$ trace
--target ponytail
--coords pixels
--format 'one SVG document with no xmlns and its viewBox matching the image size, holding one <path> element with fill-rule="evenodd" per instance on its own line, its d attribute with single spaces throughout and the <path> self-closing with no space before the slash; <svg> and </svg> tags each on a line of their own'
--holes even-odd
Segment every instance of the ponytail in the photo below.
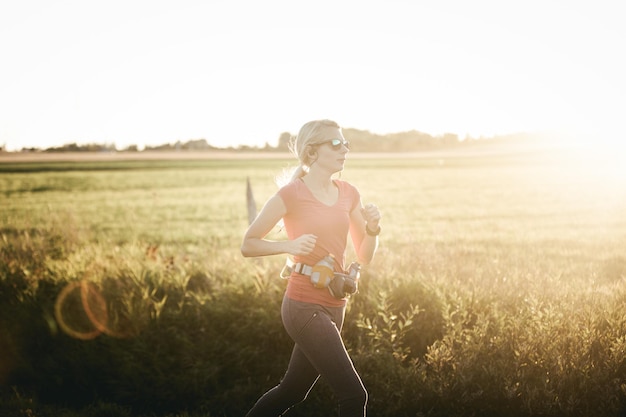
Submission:
<svg viewBox="0 0 626 417">
<path fill-rule="evenodd" d="M 307 169 L 300 163 L 297 167 L 293 168 L 288 168 L 284 169 L 282 173 L 276 177 L 275 181 L 279 188 L 280 188 L 302 177 L 307 173 Z"/>
<path fill-rule="evenodd" d="M 290 182 L 292 182 L 306 175 L 307 171 L 302 164 L 299 164 L 294 170 L 290 179 Z"/>
</svg>

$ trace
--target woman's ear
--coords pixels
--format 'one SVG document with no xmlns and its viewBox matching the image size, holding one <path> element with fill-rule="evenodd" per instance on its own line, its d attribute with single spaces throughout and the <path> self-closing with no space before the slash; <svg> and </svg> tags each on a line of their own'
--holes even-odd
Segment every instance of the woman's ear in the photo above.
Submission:
<svg viewBox="0 0 626 417">
<path fill-rule="evenodd" d="M 310 146 L 307 150 L 306 155 L 306 159 L 305 161 L 306 165 L 310 166 L 316 161 L 317 157 L 317 153 L 315 149 L 311 147 Z"/>
<path fill-rule="evenodd" d="M 316 147 L 312 145 L 308 145 L 305 149 L 304 159 L 303 163 L 309 167 L 317 160 L 318 156 Z"/>
</svg>

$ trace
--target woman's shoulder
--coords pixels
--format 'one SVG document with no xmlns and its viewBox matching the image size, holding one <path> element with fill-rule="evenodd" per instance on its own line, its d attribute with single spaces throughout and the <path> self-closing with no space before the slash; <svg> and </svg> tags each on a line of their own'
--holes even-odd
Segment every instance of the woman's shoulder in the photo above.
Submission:
<svg viewBox="0 0 626 417">
<path fill-rule="evenodd" d="M 300 188 L 302 184 L 304 184 L 302 180 L 299 178 L 291 181 L 283 185 L 279 188 L 279 192 L 281 190 L 292 190 Z"/>
<path fill-rule="evenodd" d="M 284 185 L 279 188 L 278 193 L 280 195 L 284 198 L 289 196 L 292 195 L 297 195 L 303 183 L 300 179 L 296 179 Z"/>
<path fill-rule="evenodd" d="M 358 191 L 357 187 L 346 181 L 338 179 L 336 179 L 335 182 L 339 188 L 341 188 L 349 190 Z"/>
<path fill-rule="evenodd" d="M 339 188 L 339 192 L 346 198 L 351 201 L 353 206 L 359 201 L 361 200 L 361 195 L 358 189 L 353 185 L 346 181 L 340 180 L 336 180 L 337 187 Z"/>
</svg>

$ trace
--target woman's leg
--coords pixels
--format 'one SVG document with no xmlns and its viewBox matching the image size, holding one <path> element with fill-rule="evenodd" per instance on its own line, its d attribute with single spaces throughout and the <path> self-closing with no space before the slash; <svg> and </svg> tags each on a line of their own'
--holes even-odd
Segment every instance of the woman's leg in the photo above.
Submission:
<svg viewBox="0 0 626 417">
<path fill-rule="evenodd" d="M 318 373 L 299 348 L 298 345 L 294 345 L 288 368 L 281 382 L 261 397 L 247 415 L 247 417 L 262 416 L 262 417 L 273 416 L 279 416 L 283 414 L 290 408 L 296 404 L 305 400 L 311 389 L 319 377 Z"/>
<path fill-rule="evenodd" d="M 367 393 L 347 353 L 339 332 L 343 323 L 344 308 L 325 308 L 317 305 L 290 300 L 285 297 L 282 309 L 283 322 L 287 331 L 292 338 L 296 342 L 287 371 L 282 381 L 258 400 L 252 410 L 248 413 L 248 417 L 259 416 L 279 416 L 294 405 L 304 400 L 320 374 L 324 377 L 338 398 L 341 417 L 365 416 L 365 407 L 367 400 Z"/>
<path fill-rule="evenodd" d="M 283 313 L 286 330 L 313 367 L 326 381 L 334 392 L 339 402 L 340 416 L 347 417 L 356 416 L 360 417 L 365 416 L 365 408 L 367 400 L 367 393 L 358 374 L 355 369 L 342 340 L 340 333 L 344 316 L 344 308 L 330 308 L 286 299 L 283 305 L 283 310 L 287 310 L 287 314 Z"/>
<path fill-rule="evenodd" d="M 319 374 L 300 349 L 295 343 L 287 370 L 279 385 L 271 389 L 261 397 L 247 415 L 247 417 L 262 416 L 262 417 L 273 416 L 280 416 L 290 408 L 296 404 L 305 400 L 311 389 L 319 377 Z M 306 322 L 306 316 L 313 314 L 309 311 L 297 311 L 288 307 L 287 298 L 284 297 L 281 313 L 285 327 L 290 326 L 304 318 Z M 294 318 L 290 317 L 290 314 L 296 314 Z"/>
</svg>

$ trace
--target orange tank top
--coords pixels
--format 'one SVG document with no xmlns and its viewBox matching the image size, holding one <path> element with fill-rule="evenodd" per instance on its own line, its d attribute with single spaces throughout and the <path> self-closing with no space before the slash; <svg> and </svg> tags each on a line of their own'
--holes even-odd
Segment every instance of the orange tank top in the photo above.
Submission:
<svg viewBox="0 0 626 417">
<path fill-rule="evenodd" d="M 330 206 L 319 201 L 311 192 L 302 179 L 297 179 L 281 188 L 278 192 L 286 207 L 286 213 L 283 218 L 286 232 L 289 239 L 294 239 L 304 234 L 313 234 L 317 236 L 315 248 L 309 255 L 296 257 L 293 261 L 303 263 L 312 266 L 325 256 L 331 253 L 335 258 L 335 272 L 344 272 L 345 253 L 350 224 L 350 213 L 360 203 L 360 195 L 357 189 L 349 183 L 339 180 L 333 181 L 338 189 L 338 200 Z M 315 288 L 310 281 L 310 277 L 292 272 L 288 284 L 286 293 L 289 298 L 299 301 L 329 306 L 342 306 L 346 303 L 345 299 L 340 300 L 333 297 L 326 288 Z"/>
</svg>

